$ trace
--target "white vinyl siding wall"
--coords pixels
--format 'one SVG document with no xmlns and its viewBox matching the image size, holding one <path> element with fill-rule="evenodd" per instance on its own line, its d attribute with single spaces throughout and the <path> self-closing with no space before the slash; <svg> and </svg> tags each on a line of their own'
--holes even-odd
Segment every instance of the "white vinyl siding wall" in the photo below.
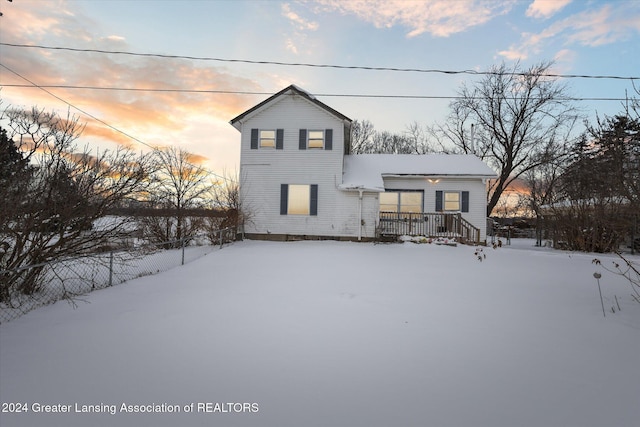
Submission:
<svg viewBox="0 0 640 427">
<path fill-rule="evenodd" d="M 242 124 L 240 179 L 244 208 L 250 212 L 251 220 L 245 227 L 246 233 L 331 236 L 357 236 L 358 197 L 336 189 L 342 179 L 344 136 L 344 122 L 303 98 L 292 95 L 285 95 L 255 115 L 244 118 Z M 318 185 L 317 215 L 280 215 L 281 184 L 296 185 Z M 251 149 L 251 129 L 283 129 L 283 148 L 279 150 L 261 150 Z M 332 129 L 332 149 L 299 149 L 300 129 L 315 130 Z M 375 220 L 370 227 L 375 231 Z"/>
<path fill-rule="evenodd" d="M 486 237 L 486 184 L 480 179 L 448 178 L 441 178 L 436 182 L 431 182 L 425 178 L 409 178 L 385 177 L 384 184 L 386 189 L 409 190 L 420 190 L 424 191 L 424 211 L 431 213 L 436 212 L 436 191 L 455 191 L 460 192 L 465 191 L 469 191 L 469 212 L 461 212 L 462 217 L 480 229 L 480 240 L 484 241 Z"/>
</svg>

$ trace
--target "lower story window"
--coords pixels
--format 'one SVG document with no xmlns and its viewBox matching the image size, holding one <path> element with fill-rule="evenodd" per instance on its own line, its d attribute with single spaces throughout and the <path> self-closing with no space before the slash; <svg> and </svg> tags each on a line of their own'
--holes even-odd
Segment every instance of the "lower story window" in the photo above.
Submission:
<svg viewBox="0 0 640 427">
<path fill-rule="evenodd" d="M 460 211 L 460 192 L 454 192 L 444 191 L 444 211 Z"/>
<path fill-rule="evenodd" d="M 317 215 L 318 195 L 318 186 L 315 184 L 281 184 L 280 211 L 280 215 Z"/>
<path fill-rule="evenodd" d="M 421 213 L 423 210 L 423 191 L 401 191 L 387 190 L 379 195 L 379 204 L 380 211 L 411 213 Z"/>
<path fill-rule="evenodd" d="M 436 212 L 469 212 L 469 191 L 444 191 L 438 190 L 436 193 L 436 201 L 435 199 Z"/>
</svg>

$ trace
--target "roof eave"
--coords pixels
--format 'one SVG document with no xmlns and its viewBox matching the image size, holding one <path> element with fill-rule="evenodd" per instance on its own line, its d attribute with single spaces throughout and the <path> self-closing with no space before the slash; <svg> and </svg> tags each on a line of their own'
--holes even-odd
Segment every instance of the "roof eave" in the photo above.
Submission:
<svg viewBox="0 0 640 427">
<path fill-rule="evenodd" d="M 415 174 L 381 173 L 382 177 L 411 178 L 417 178 L 415 179 L 424 178 L 434 179 L 445 178 L 456 178 L 481 179 L 494 179 L 498 176 L 494 174 L 464 174 L 460 173 L 450 174 Z"/>
<path fill-rule="evenodd" d="M 378 193 L 385 192 L 385 188 L 375 187 L 369 187 L 364 185 L 348 184 L 342 184 L 338 186 L 338 188 L 343 191 L 357 191 L 376 192 Z"/>
<path fill-rule="evenodd" d="M 253 107 L 230 120 L 230 124 L 238 130 L 241 130 L 242 122 L 246 117 L 251 115 L 261 109 L 274 100 L 290 91 L 297 95 L 298 95 L 318 106 L 341 120 L 346 124 L 352 123 L 352 120 L 346 116 L 321 102 L 307 92 L 294 85 L 291 85 L 271 96 Z"/>
</svg>

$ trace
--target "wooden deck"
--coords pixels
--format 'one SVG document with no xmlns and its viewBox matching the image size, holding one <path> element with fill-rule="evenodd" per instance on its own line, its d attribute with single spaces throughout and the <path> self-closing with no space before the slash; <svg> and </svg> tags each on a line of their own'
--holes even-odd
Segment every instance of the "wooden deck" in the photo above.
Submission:
<svg viewBox="0 0 640 427">
<path fill-rule="evenodd" d="M 441 237 L 454 238 L 463 243 L 480 244 L 480 229 L 474 226 L 462 217 L 460 213 L 427 213 L 405 212 L 386 212 L 382 211 L 379 216 L 378 235 L 381 238 L 385 238 L 404 235 L 419 236 L 423 236 L 433 238 Z"/>
</svg>

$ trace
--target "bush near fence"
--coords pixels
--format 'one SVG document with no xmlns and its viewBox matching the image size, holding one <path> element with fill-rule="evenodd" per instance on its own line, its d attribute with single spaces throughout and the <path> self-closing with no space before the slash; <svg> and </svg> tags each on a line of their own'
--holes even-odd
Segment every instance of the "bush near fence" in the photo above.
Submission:
<svg viewBox="0 0 640 427">
<path fill-rule="evenodd" d="M 7 291 L 9 297 L 0 303 L 0 323 L 8 322 L 38 307 L 66 299 L 70 304 L 75 306 L 82 296 L 94 290 L 106 288 L 139 277 L 156 274 L 197 259 L 236 240 L 236 228 L 225 228 L 214 232 L 185 239 L 151 244 L 135 244 L 130 248 L 97 253 L 40 264 L 26 266 L 13 270 L 0 270 L 0 284 L 10 276 L 29 277 L 30 272 L 40 270 L 34 292 L 28 295 L 20 291 L 19 281 Z"/>
</svg>

